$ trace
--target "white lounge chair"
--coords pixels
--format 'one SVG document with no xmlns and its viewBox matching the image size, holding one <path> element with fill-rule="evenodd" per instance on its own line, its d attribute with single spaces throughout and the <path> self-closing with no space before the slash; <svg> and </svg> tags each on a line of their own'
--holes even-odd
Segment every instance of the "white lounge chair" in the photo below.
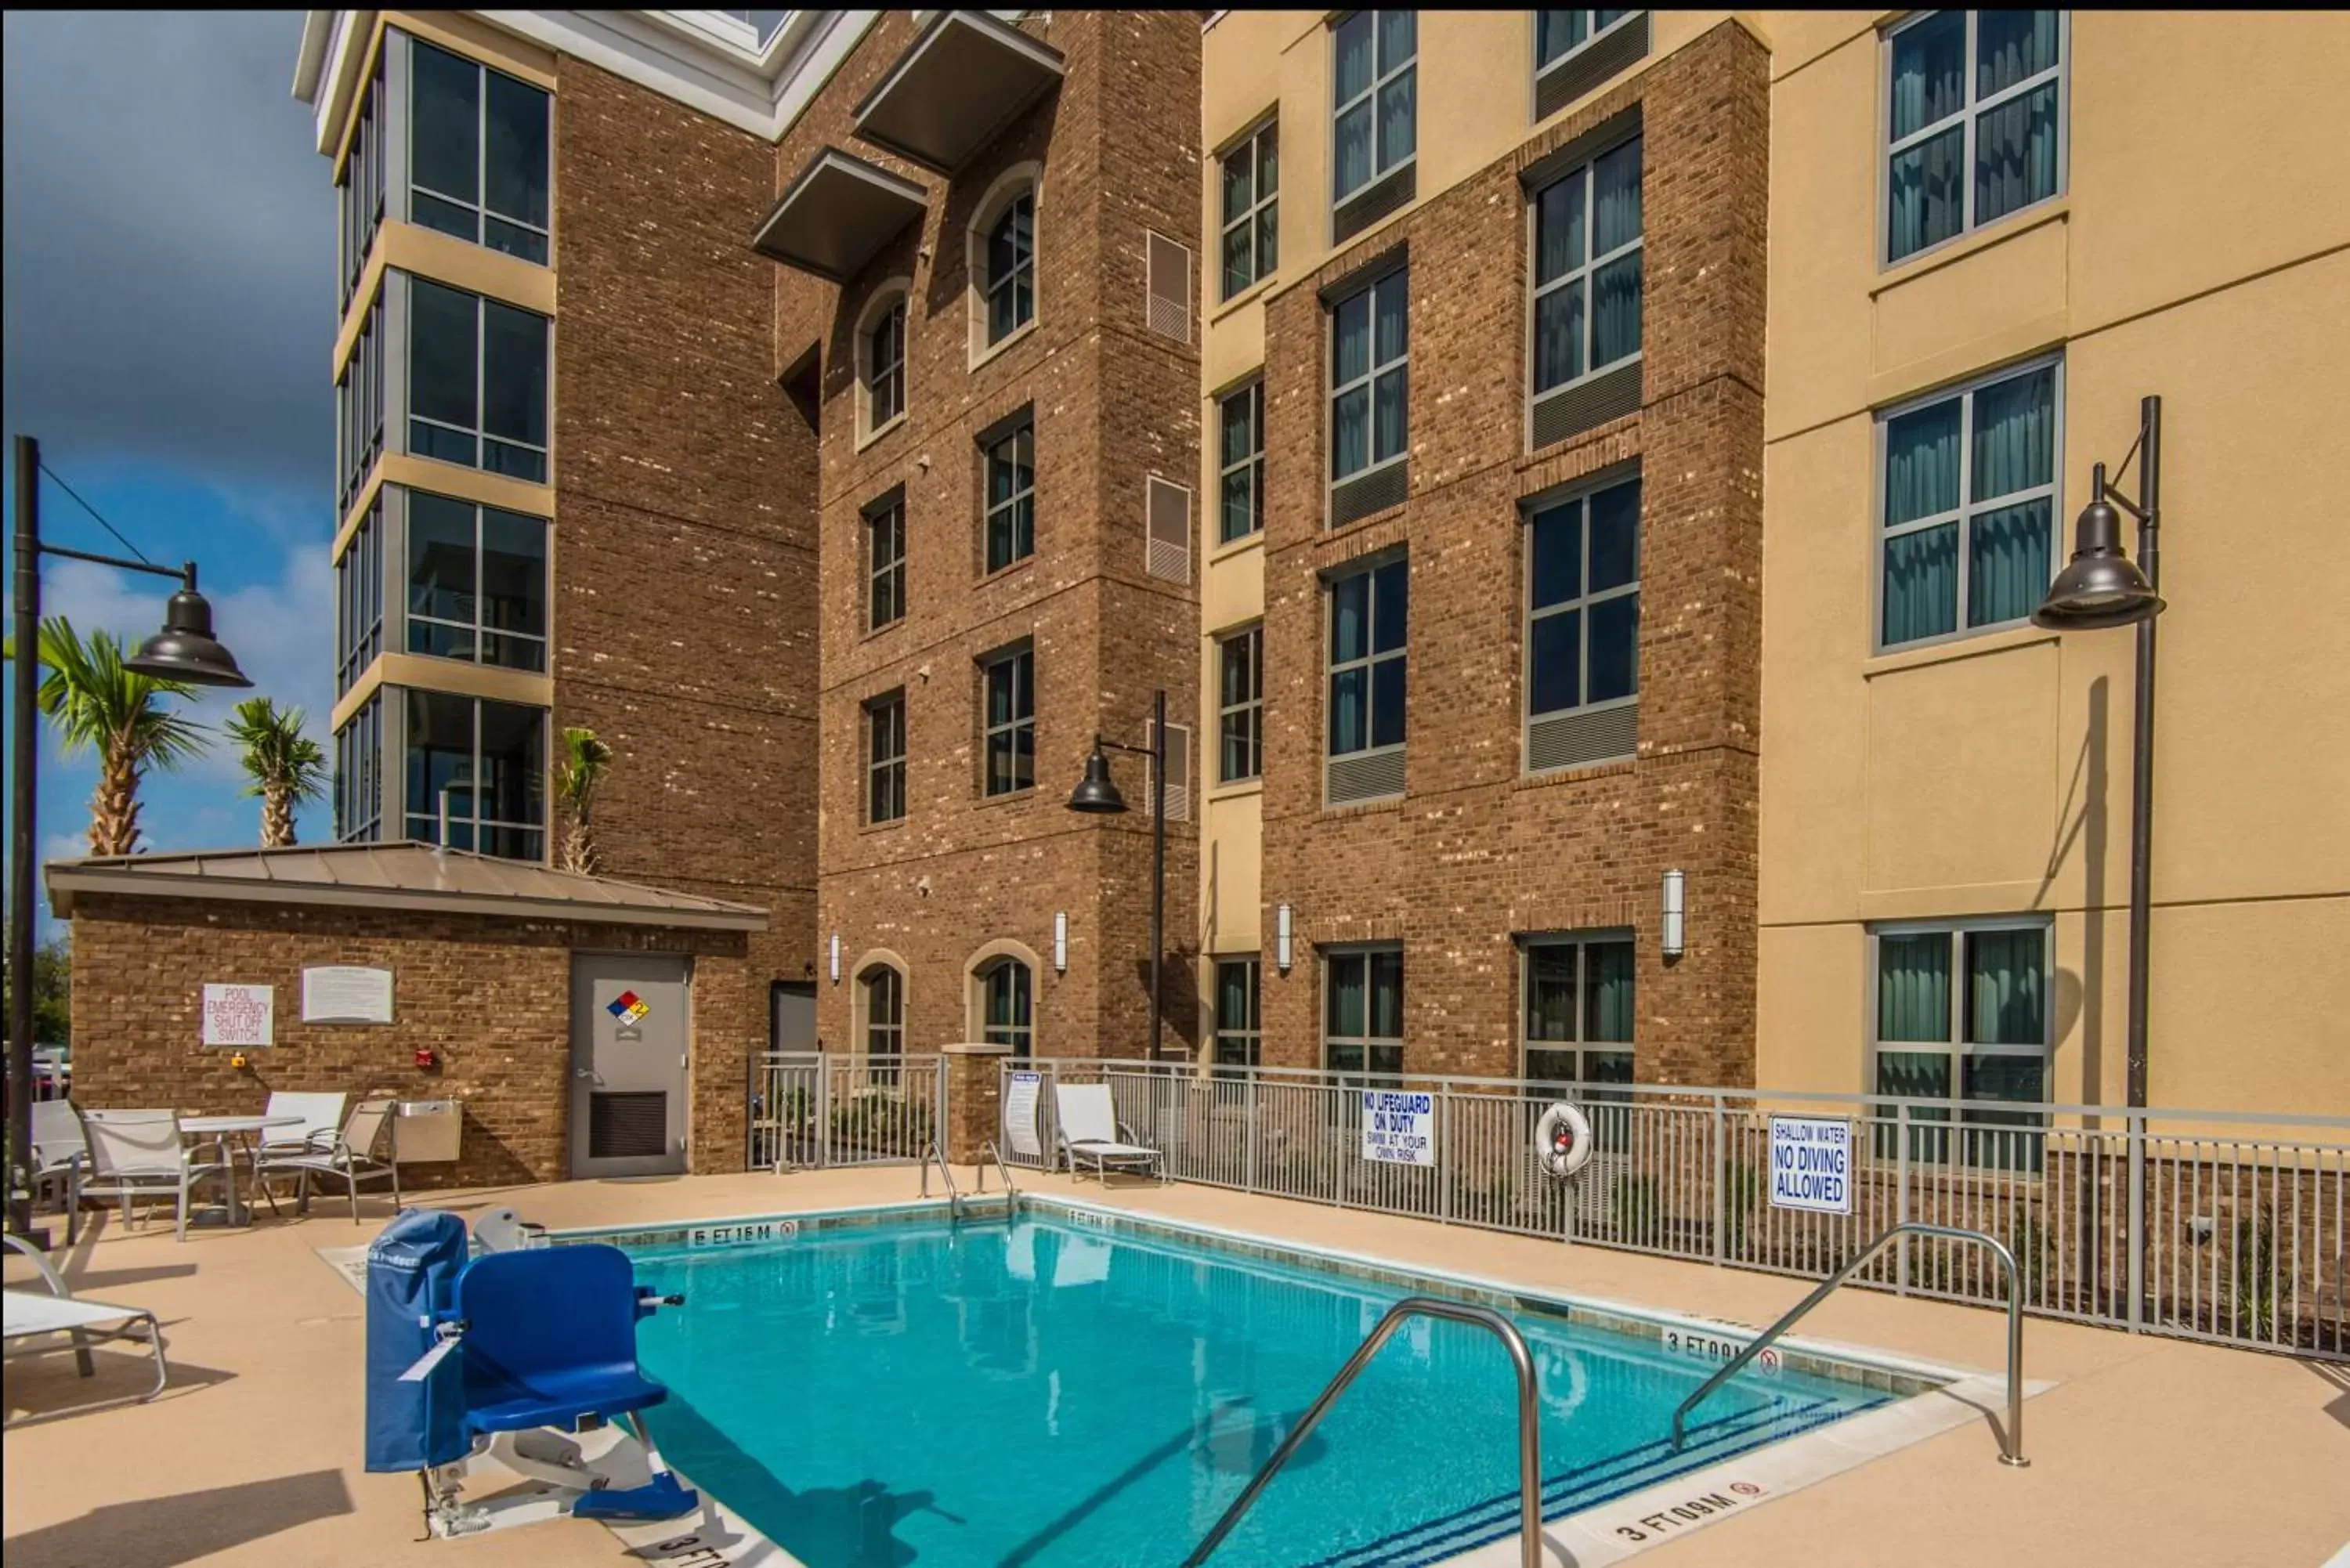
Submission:
<svg viewBox="0 0 2350 1568">
<path fill-rule="evenodd" d="M 310 1185 L 314 1179 L 341 1182 L 348 1192 L 353 1221 L 358 1223 L 359 1188 L 366 1182 L 389 1179 L 396 1209 L 400 1196 L 394 1150 L 387 1147 L 380 1158 L 378 1146 L 390 1144 L 395 1136 L 390 1127 L 396 1103 L 390 1098 L 363 1100 L 351 1109 L 339 1128 L 314 1136 L 301 1151 L 263 1155 L 256 1168 L 262 1173 L 288 1172 L 297 1175 L 297 1212 L 307 1212 Z"/>
<path fill-rule="evenodd" d="M 0 1237 L 8 1245 L 31 1259 L 49 1293 L 7 1289 L 0 1292 L 0 1309 L 5 1311 L 5 1336 L 11 1357 L 57 1347 L 44 1345 L 17 1349 L 16 1342 L 59 1334 L 68 1335 L 82 1376 L 93 1376 L 95 1369 L 88 1350 L 93 1341 L 132 1337 L 130 1324 L 145 1324 L 144 1340 L 155 1359 L 156 1379 L 153 1388 L 140 1397 L 142 1402 L 159 1396 L 168 1384 L 168 1372 L 159 1324 L 151 1311 L 103 1302 L 78 1300 L 45 1256 L 28 1241 L 12 1234 Z"/>
<path fill-rule="evenodd" d="M 78 1112 L 68 1098 L 36 1101 L 31 1106 L 31 1140 L 36 1193 L 53 1185 L 61 1190 L 70 1213 L 78 1205 L 73 1200 L 80 1176 L 88 1166 L 88 1143 Z"/>
<path fill-rule="evenodd" d="M 300 1116 L 298 1125 L 263 1129 L 252 1149 L 255 1184 L 276 1213 L 276 1200 L 266 1179 L 272 1156 L 295 1156 L 330 1149 L 343 1125 L 348 1096 L 338 1092 L 271 1092 L 263 1113 L 266 1117 Z"/>
<path fill-rule="evenodd" d="M 89 1147 L 89 1174 L 81 1178 L 73 1199 L 78 1213 L 68 1220 L 68 1245 L 74 1241 L 80 1196 L 113 1196 L 122 1203 L 126 1219 L 135 1224 L 138 1199 L 170 1199 L 175 1205 L 177 1240 L 185 1241 L 190 1195 L 196 1183 L 212 1175 L 225 1175 L 225 1168 L 217 1162 L 197 1159 L 195 1152 L 184 1147 L 177 1113 L 168 1110 L 91 1110 L 82 1115 Z"/>
<path fill-rule="evenodd" d="M 1140 1168 L 1164 1178 L 1163 1158 L 1158 1149 L 1134 1142 L 1132 1131 L 1116 1120 L 1110 1087 L 1107 1084 L 1070 1085 L 1055 1084 L 1058 1138 L 1066 1160 L 1073 1174 L 1090 1162 L 1100 1179 L 1111 1167 L 1128 1169 Z"/>
</svg>

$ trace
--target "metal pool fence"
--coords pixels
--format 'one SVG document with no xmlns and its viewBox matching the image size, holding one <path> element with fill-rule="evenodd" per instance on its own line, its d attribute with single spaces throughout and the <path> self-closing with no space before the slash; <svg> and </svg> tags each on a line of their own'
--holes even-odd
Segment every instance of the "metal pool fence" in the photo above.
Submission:
<svg viewBox="0 0 2350 1568">
<path fill-rule="evenodd" d="M 2016 1254 L 2028 1311 L 2100 1324 L 2350 1361 L 2350 1118 L 1637 1085 L 1575 1086 L 1460 1077 L 1372 1078 L 1305 1070 L 1047 1059 L 1003 1066 L 1043 1074 L 1033 1154 L 1014 1131 L 1003 1146 L 1014 1164 L 1054 1163 L 1054 1083 L 1108 1083 L 1119 1122 L 1164 1154 L 1170 1177 L 1257 1193 L 1816 1278 L 1833 1272 L 1891 1224 L 1918 1220 L 1993 1234 Z M 1843 1121 L 1852 1140 L 1848 1213 L 1781 1208 L 1769 1200 L 1773 1114 Z M 2003 1301 L 2002 1284 L 1985 1255 L 1939 1240 L 1910 1239 L 1867 1266 L 1855 1282 L 1910 1294 L 1988 1303 Z M 1433 1164 L 1392 1164 L 1363 1158 L 1363 1089 L 1423 1091 L 1432 1097 Z M 1555 1179 L 1541 1168 L 1534 1134 L 1544 1110 L 1564 1098 L 1586 1112 L 1596 1153 L 1575 1178 Z"/>
<path fill-rule="evenodd" d="M 945 1079 L 938 1055 L 851 1056 L 820 1053 L 768 1054 L 754 1056 L 751 1065 L 748 1164 L 754 1169 L 916 1163 L 944 1126 Z"/>
</svg>

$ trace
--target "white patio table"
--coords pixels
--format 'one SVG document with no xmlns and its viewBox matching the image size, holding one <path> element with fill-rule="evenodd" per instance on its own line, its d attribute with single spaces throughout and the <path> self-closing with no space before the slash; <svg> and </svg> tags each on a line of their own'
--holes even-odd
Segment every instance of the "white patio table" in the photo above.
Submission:
<svg viewBox="0 0 2350 1568">
<path fill-rule="evenodd" d="M 297 1116 L 183 1116 L 178 1123 L 183 1134 L 198 1138 L 209 1138 L 213 1142 L 215 1157 L 223 1167 L 227 1196 L 226 1223 L 234 1227 L 250 1223 L 249 1208 L 242 1200 L 238 1184 L 237 1167 L 229 1147 L 232 1137 L 255 1136 L 266 1129 L 302 1125 L 303 1118 Z M 271 1194 L 271 1207 L 276 1210 L 275 1199 Z"/>
</svg>

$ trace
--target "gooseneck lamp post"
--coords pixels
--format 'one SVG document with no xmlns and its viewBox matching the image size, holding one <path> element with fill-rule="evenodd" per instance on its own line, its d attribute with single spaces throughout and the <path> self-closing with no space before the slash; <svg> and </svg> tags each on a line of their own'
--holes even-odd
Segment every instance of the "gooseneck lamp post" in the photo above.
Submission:
<svg viewBox="0 0 2350 1568">
<path fill-rule="evenodd" d="M 53 556 L 179 579 L 181 586 L 167 603 L 163 628 L 122 664 L 134 672 L 204 687 L 248 688 L 252 683 L 213 635 L 210 605 L 197 590 L 197 567 L 192 560 L 174 568 L 44 544 L 40 538 L 38 501 L 39 448 L 34 437 L 15 438 L 14 660 L 12 696 L 9 946 L 10 990 L 6 1078 L 9 1154 L 7 1221 L 10 1232 L 36 1241 L 31 1227 L 31 1116 L 33 1069 L 36 771 L 38 753 L 37 692 L 39 685 L 40 557 Z"/>
<path fill-rule="evenodd" d="M 2077 517 L 2075 550 L 2031 618 L 2036 626 L 2057 630 L 2090 630 L 2136 626 L 2126 1039 L 2127 1104 L 2140 1109 L 2147 1104 L 2147 1023 L 2151 843 L 2153 807 L 2153 739 L 2158 617 L 2167 606 L 2158 592 L 2161 414 L 2159 396 L 2143 398 L 2138 438 L 2117 469 L 2126 471 L 2133 456 L 2138 462 L 2138 493 L 2135 500 L 2114 488 L 2103 462 L 2094 465 L 2091 501 Z M 2121 511 L 2138 522 L 2136 565 L 2124 555 L 2119 543 Z"/>
<path fill-rule="evenodd" d="M 1153 892 L 1149 972 L 1149 1060 L 1159 1061 L 1162 1032 L 1161 992 L 1165 891 L 1165 827 L 1166 694 L 1162 688 L 1155 692 L 1152 743 L 1147 748 L 1122 744 L 1097 734 L 1083 776 L 1067 803 L 1068 810 L 1089 815 L 1121 815 L 1128 808 L 1112 778 L 1105 751 L 1112 750 L 1150 757 L 1153 827 Z"/>
</svg>

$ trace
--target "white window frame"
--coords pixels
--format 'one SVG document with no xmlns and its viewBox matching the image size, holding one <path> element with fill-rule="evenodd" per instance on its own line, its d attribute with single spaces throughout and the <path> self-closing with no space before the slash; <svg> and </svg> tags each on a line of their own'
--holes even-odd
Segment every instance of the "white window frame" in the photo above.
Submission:
<svg viewBox="0 0 2350 1568">
<path fill-rule="evenodd" d="M 2054 918 L 2046 914 L 1872 922 L 1866 929 L 1864 1088 L 1880 1122 L 1894 1117 L 1903 1101 L 1923 1105 L 1935 1111 L 1934 1117 L 1911 1117 L 1913 1144 L 1921 1131 L 1946 1139 L 1951 1153 L 1944 1163 L 1955 1166 L 1996 1164 L 1966 1159 L 1969 1128 L 1975 1138 L 1994 1138 L 2005 1132 L 2031 1146 L 2038 1122 L 1999 1123 L 1971 1120 L 1964 1110 L 1944 1115 L 1929 1097 L 1879 1094 L 1877 1063 L 1883 1052 L 1908 1054 L 1945 1054 L 1949 1063 L 1950 1099 L 1966 1106 L 2022 1107 L 2032 1102 L 1965 1101 L 1963 1059 L 1969 1055 L 2036 1058 L 2043 1063 L 2043 1104 L 2054 1102 L 2056 962 Z M 1962 938 L 1973 933 L 2033 929 L 2042 936 L 2043 1039 L 2038 1044 L 1976 1044 L 1964 1041 L 1967 979 Z M 1950 995 L 1945 1042 L 1887 1042 L 1880 1039 L 1881 938 L 1939 934 L 1950 942 Z M 1998 1167 L 2022 1176 L 2027 1167 Z M 2038 1171 L 2036 1159 L 2027 1168 Z"/>
<path fill-rule="evenodd" d="M 1217 397 L 1216 457 L 1219 466 L 1216 493 L 1217 548 L 1236 545 L 1263 535 L 1265 518 L 1264 472 L 1266 442 L 1263 376 L 1261 372 L 1241 386 Z M 1249 484 L 1251 526 L 1243 534 L 1227 536 L 1225 533 L 1225 485 L 1232 476 L 1245 472 Z M 1246 400 L 1252 429 L 1252 449 L 1236 462 L 1225 462 L 1224 433 L 1230 420 L 1229 405 Z"/>
<path fill-rule="evenodd" d="M 1533 404 L 1627 366 L 1641 364 L 1644 360 L 1647 317 L 1645 254 L 1646 210 L 1644 136 L 1637 130 L 1590 156 L 1531 193 L 1527 201 L 1527 277 L 1531 286 L 1526 317 L 1525 361 L 1529 380 L 1529 422 Z M 1596 296 L 1590 282 L 1602 267 L 1636 253 L 1641 256 L 1642 319 L 1639 341 L 1630 353 L 1597 366 L 1593 360 L 1596 327 Z M 1596 237 L 1596 162 L 1628 145 L 1638 146 L 1642 190 L 1641 232 L 1627 243 L 1601 254 L 1591 248 Z M 1586 309 L 1583 314 L 1582 371 L 1546 389 L 1537 383 L 1540 301 L 1580 280 L 1584 283 Z M 1542 196 L 1551 189 L 1580 175 L 1584 180 L 1584 223 L 1586 261 L 1545 283 L 1539 280 Z"/>
<path fill-rule="evenodd" d="M 1574 488 L 1523 503 L 1521 513 L 1522 606 L 1522 754 L 1531 755 L 1532 739 L 1528 732 L 1535 722 L 1574 712 L 1589 712 L 1638 703 L 1638 621 L 1635 623 L 1634 690 L 1623 696 L 1573 703 L 1565 707 L 1537 711 L 1533 709 L 1534 628 L 1538 621 L 1571 612 L 1580 612 L 1578 658 L 1578 694 L 1588 691 L 1590 680 L 1590 607 L 1642 591 L 1644 516 L 1635 513 L 1635 574 L 1628 583 L 1595 592 L 1590 589 L 1591 532 L 1590 502 L 1595 496 L 1627 484 L 1642 490 L 1643 474 L 1636 469 L 1602 483 L 1578 483 Z M 1534 522 L 1541 514 L 1571 504 L 1583 509 L 1577 595 L 1551 606 L 1536 607 L 1533 597 L 1535 588 L 1533 552 Z"/>
<path fill-rule="evenodd" d="M 877 960 L 865 965 L 856 975 L 858 1026 L 854 1053 L 864 1065 L 872 1085 L 893 1089 L 900 1084 L 906 1036 L 907 1002 L 906 974 L 896 964 Z M 885 975 L 893 990 L 895 1023 L 877 1023 L 873 1006 L 876 985 Z M 889 1050 L 875 1050 L 875 1036 L 885 1036 L 889 1043 Z"/>
<path fill-rule="evenodd" d="M 1541 18 L 1544 13 L 1540 8 L 1532 13 L 1534 19 L 1534 57 L 1536 62 L 1535 78 L 1536 82 L 1587 50 L 1603 37 L 1638 21 L 1642 13 L 1641 8 L 1627 9 L 1613 21 L 1602 26 L 1594 26 L 1582 39 L 1547 63 L 1541 61 Z M 1585 10 L 1585 16 L 1596 19 L 1596 9 Z"/>
<path fill-rule="evenodd" d="M 1019 1062 L 1034 1057 L 1037 1010 L 1036 963 L 1016 952 L 996 952 L 981 960 L 971 971 L 975 992 L 973 1002 L 979 1037 L 985 1042 L 1010 1044 L 1012 1059 Z M 990 992 L 997 975 L 1015 967 L 1024 975 L 1028 1018 L 1024 1023 L 998 1024 L 989 1021 Z"/>
<path fill-rule="evenodd" d="M 1410 454 L 1410 269 L 1407 262 L 1326 306 L 1326 340 L 1332 384 L 1326 395 L 1325 472 L 1326 513 L 1328 516 L 1329 493 L 1388 467 L 1407 462 Z M 1362 466 L 1341 476 L 1334 472 L 1340 399 L 1359 389 L 1366 392 L 1366 451 L 1370 460 Z M 1400 451 L 1383 460 L 1377 456 L 1377 383 L 1382 375 L 1399 369 L 1402 369 L 1405 434 Z M 1362 375 L 1337 384 L 1339 317 L 1344 307 L 1358 299 L 1368 301 L 1369 319 L 1367 367 Z M 1377 358 L 1378 292 L 1390 286 L 1400 288 L 1404 295 L 1405 340 L 1402 354 L 1383 362 Z"/>
<path fill-rule="evenodd" d="M 1218 785 L 1261 782 L 1264 773 L 1263 623 L 1259 621 L 1218 635 L 1214 639 L 1216 653 L 1214 678 L 1217 710 L 1216 744 L 1218 755 L 1216 774 Z M 1254 769 L 1242 774 L 1224 772 L 1224 739 L 1226 721 L 1236 714 L 1246 714 L 1253 732 L 1251 747 Z M 1252 695 L 1237 702 L 1225 702 L 1224 675 L 1232 646 L 1245 641 L 1253 644 L 1250 656 L 1253 688 Z"/>
<path fill-rule="evenodd" d="M 983 517 L 981 546 L 982 577 L 1009 571 L 1036 556 L 1037 504 L 1035 419 L 1031 414 L 981 445 Z M 992 501 L 992 475 L 998 450 L 1008 445 L 1015 446 L 1023 434 L 1029 439 L 1028 483 L 1025 489 L 1015 489 L 1002 502 Z M 997 518 L 1002 515 L 1008 529 L 1015 528 L 1019 505 L 1024 499 L 1028 504 L 1028 548 L 1011 555 L 1000 565 L 993 561 L 992 544 Z M 1010 543 L 1017 545 L 1016 534 Z"/>
<path fill-rule="evenodd" d="M 1263 266 L 1261 217 L 1271 214 L 1278 236 L 1278 185 L 1269 196 L 1263 189 L 1263 173 L 1264 162 L 1260 143 L 1268 136 L 1273 137 L 1277 181 L 1279 118 L 1277 110 L 1263 117 L 1226 147 L 1216 158 L 1217 174 L 1215 198 L 1219 220 L 1217 245 L 1213 260 L 1222 302 L 1234 299 L 1270 277 L 1276 269 Z M 1253 196 L 1247 208 L 1236 218 L 1226 215 L 1223 207 L 1223 166 L 1240 155 L 1249 158 Z M 1225 270 L 1226 245 L 1234 230 L 1246 229 L 1249 236 L 1250 262 L 1247 279 L 1236 287 L 1231 286 Z"/>
<path fill-rule="evenodd" d="M 1328 164 L 1333 179 L 1332 212 L 1397 171 L 1417 164 L 1419 105 L 1416 78 L 1419 29 L 1415 10 L 1413 52 L 1405 61 L 1382 72 L 1378 58 L 1378 10 L 1360 10 L 1342 15 L 1328 26 L 1328 67 L 1334 103 L 1327 120 Z M 1381 88 L 1409 74 L 1414 75 L 1412 151 L 1390 164 L 1380 163 L 1377 103 Z M 1371 16 L 1373 77 L 1363 91 L 1344 101 L 1336 101 L 1339 31 L 1357 16 Z M 1370 170 L 1364 181 L 1349 190 L 1338 191 L 1339 151 L 1339 124 L 1346 115 L 1366 101 L 1371 103 Z"/>
<path fill-rule="evenodd" d="M 1334 573 L 1322 587 L 1324 622 L 1321 638 L 1324 671 L 1321 749 L 1324 766 L 1339 758 L 1367 757 L 1409 750 L 1409 558 L 1401 554 L 1370 556 Z M 1405 571 L 1407 578 L 1406 628 L 1402 645 L 1384 652 L 1377 651 L 1377 594 L 1375 579 L 1366 592 L 1364 653 L 1356 659 L 1334 659 L 1331 651 L 1331 628 L 1335 624 L 1335 594 L 1339 584 L 1357 576 L 1374 580 L 1378 572 L 1391 566 Z M 1364 670 L 1364 732 L 1367 745 L 1343 753 L 1332 750 L 1329 718 L 1337 675 L 1355 669 Z M 1405 739 L 1382 745 L 1372 740 L 1376 731 L 1374 716 L 1377 665 L 1389 661 L 1402 661 L 1406 670 Z"/>
<path fill-rule="evenodd" d="M 909 415 L 907 329 L 910 323 L 910 279 L 897 276 L 881 285 L 868 299 L 857 322 L 854 348 L 856 363 L 857 450 L 861 450 L 899 426 Z M 899 313 L 897 360 L 887 366 L 876 364 L 872 341 L 877 329 L 891 310 Z M 883 376 L 895 374 L 899 404 L 895 412 L 876 422 L 874 388 Z"/>
<path fill-rule="evenodd" d="M 2062 495 L 2064 467 L 2065 378 L 2064 357 L 2061 350 L 2021 360 L 1877 410 L 1873 419 L 1871 504 L 1872 567 L 1868 645 L 1872 656 L 1910 651 L 2029 625 L 2029 615 L 1970 628 L 1966 622 L 1970 575 L 1970 534 L 1975 516 L 2046 497 L 2050 503 L 2050 580 L 2061 569 L 2064 514 Z M 1979 502 L 1970 498 L 1974 395 L 1984 388 L 2044 369 L 2053 369 L 2054 440 L 2050 482 Z M 1884 521 L 1887 494 L 1887 430 L 1891 421 L 1954 398 L 1963 399 L 1960 431 L 1960 464 L 1957 507 L 1888 527 Z M 1887 540 L 1954 522 L 1959 528 L 1953 630 L 1888 644 L 1884 640 L 1885 576 Z"/>
<path fill-rule="evenodd" d="M 1043 166 L 1032 161 L 1014 166 L 998 176 L 976 208 L 965 234 L 965 269 L 969 319 L 968 369 L 974 370 L 1035 330 L 1043 317 L 1041 257 L 1044 252 L 1045 215 Z M 990 275 L 988 237 L 1008 206 L 1024 194 L 1031 202 L 1030 244 L 1031 312 L 1029 317 L 999 337 L 992 337 L 989 302 L 994 279 Z"/>
<path fill-rule="evenodd" d="M 1254 1068 L 1262 1064 L 1262 959 L 1259 953 L 1242 954 L 1211 954 L 1211 1020 L 1210 1058 L 1213 1066 Z M 1229 1025 L 1222 1015 L 1224 970 L 1228 967 L 1245 968 L 1250 1018 L 1241 1026 Z M 1237 1062 L 1225 1061 L 1223 1047 L 1228 1039 L 1239 1044 L 1243 1060 Z"/>
<path fill-rule="evenodd" d="M 1034 649 L 1025 646 L 1014 648 L 983 660 L 981 665 L 980 711 L 982 741 L 980 757 L 982 799 L 1004 799 L 1032 792 L 1036 787 L 1033 774 L 1036 716 L 1035 666 Z M 1000 734 L 1015 738 L 1010 742 L 1011 754 L 1017 756 L 1016 732 L 1025 727 L 1031 733 L 1032 778 L 1028 784 L 998 791 L 993 788 L 992 753 L 993 739 Z M 1028 712 L 998 724 L 990 720 L 989 689 L 995 670 L 1014 666 L 1026 659 L 1025 691 Z M 1020 689 L 1019 671 L 1013 670 L 1015 696 Z"/>
<path fill-rule="evenodd" d="M 1975 213 L 1976 126 L 1981 115 L 2054 79 L 2056 84 L 2056 174 L 2051 193 L 1990 221 L 2002 223 L 2064 199 L 2069 192 L 2070 71 L 2070 9 L 2059 9 L 2056 65 L 1983 99 L 1976 97 L 1977 9 L 1965 11 L 1964 101 L 1960 109 L 1897 140 L 1891 135 L 1894 40 L 1899 34 L 1943 13 L 1930 9 L 1908 16 L 1880 31 L 1877 82 L 1876 259 L 1879 271 L 1907 266 L 1963 240 L 1984 225 Z M 1891 162 L 1898 155 L 1947 130 L 1955 119 L 1964 121 L 1962 162 L 1961 223 L 1953 234 L 1895 258 L 1890 251 Z"/>
<path fill-rule="evenodd" d="M 1318 1003 L 1321 1066 L 1325 1072 L 1347 1075 L 1356 1080 L 1356 1086 L 1399 1082 L 1405 1073 L 1406 1035 L 1338 1035 L 1331 1033 L 1331 999 L 1335 992 L 1335 970 L 1339 963 L 1358 959 L 1364 965 L 1365 1028 L 1368 1029 L 1375 1011 L 1372 1001 L 1372 960 L 1376 954 L 1392 953 L 1396 956 L 1399 988 L 1398 1011 L 1399 1030 L 1406 1025 L 1405 997 L 1408 993 L 1404 943 L 1397 940 L 1332 945 L 1319 950 L 1321 992 Z M 1333 1064 L 1334 1046 L 1356 1046 L 1363 1049 L 1363 1068 L 1345 1069 Z M 1391 1073 L 1372 1066 L 1371 1050 L 1393 1048 L 1398 1063 Z"/>
<path fill-rule="evenodd" d="M 1522 1082 L 1586 1085 L 1586 1054 L 1595 1052 L 1617 1053 L 1634 1058 L 1637 1082 L 1637 999 L 1639 993 L 1637 932 L 1628 928 L 1527 934 L 1516 940 L 1519 977 L 1517 1001 L 1518 1072 Z M 1634 955 L 1635 1039 L 1622 1042 L 1588 1041 L 1586 1035 L 1586 997 L 1588 971 L 1586 949 L 1608 943 L 1631 946 Z M 1572 1041 L 1534 1041 L 1528 1033 L 1534 949 L 1567 948 L 1575 953 L 1575 1002 Z M 1536 1052 L 1574 1056 L 1575 1075 L 1565 1078 L 1533 1073 L 1530 1056 Z"/>
</svg>

